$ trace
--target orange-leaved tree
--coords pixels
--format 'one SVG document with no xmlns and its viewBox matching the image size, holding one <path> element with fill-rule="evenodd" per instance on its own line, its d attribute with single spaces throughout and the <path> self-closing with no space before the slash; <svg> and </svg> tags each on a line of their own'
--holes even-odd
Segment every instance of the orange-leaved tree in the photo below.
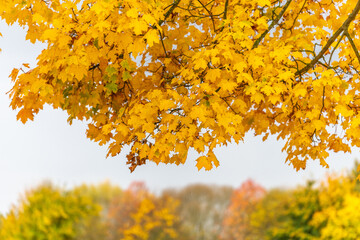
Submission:
<svg viewBox="0 0 360 240">
<path fill-rule="evenodd" d="M 323 166 L 327 166 L 326 159 L 330 151 L 350 152 L 352 146 L 360 146 L 359 85 L 359 17 L 360 1 L 350 0 L 288 0 L 284 1 L 254 0 L 249 1 L 235 0 L 111 0 L 0 0 L 0 16 L 9 24 L 17 23 L 27 29 L 27 40 L 45 42 L 46 48 L 38 57 L 37 65 L 32 69 L 26 64 L 12 72 L 13 87 L 10 93 L 12 108 L 19 110 L 18 117 L 24 123 L 40 111 L 45 103 L 68 112 L 70 124 L 73 119 L 89 121 L 87 136 L 101 145 L 108 144 L 108 155 L 115 156 L 126 146 L 131 146 L 127 156 L 131 170 L 147 161 L 181 164 L 185 162 L 190 147 L 200 153 L 197 163 L 198 168 L 208 170 L 220 164 L 212 151 L 218 146 L 241 141 L 247 132 L 252 131 L 266 139 L 270 134 L 286 140 L 283 150 L 287 153 L 286 161 L 298 169 L 305 168 L 308 159 L 318 159 Z"/>
<path fill-rule="evenodd" d="M 224 223 L 224 227 L 221 239 L 231 240 L 240 239 L 261 239 L 260 235 L 257 231 L 257 229 L 252 226 L 252 222 L 251 215 L 256 209 L 257 205 L 260 201 L 266 194 L 266 190 L 260 185 L 251 180 L 247 180 L 237 189 L 233 193 L 231 198 L 231 202 L 228 207 L 226 216 L 223 222 Z"/>
</svg>

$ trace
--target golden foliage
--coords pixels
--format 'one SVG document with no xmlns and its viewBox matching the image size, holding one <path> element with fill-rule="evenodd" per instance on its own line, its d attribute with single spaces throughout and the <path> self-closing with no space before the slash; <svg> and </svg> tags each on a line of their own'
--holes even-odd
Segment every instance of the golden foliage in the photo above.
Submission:
<svg viewBox="0 0 360 240">
<path fill-rule="evenodd" d="M 250 1 L 208 0 L 168 0 L 162 1 L 144 0 L 46 0 L 11 1 L 1 0 L 0 16 L 9 24 L 18 23 L 27 29 L 27 40 L 44 42 L 48 46 L 38 57 L 37 66 L 27 70 L 27 65 L 12 72 L 13 88 L 10 93 L 12 109 L 19 109 L 18 118 L 24 123 L 40 111 L 45 103 L 68 112 L 70 124 L 73 119 L 89 120 L 87 136 L 101 145 L 108 144 L 108 155 L 117 156 L 126 144 L 132 148 L 127 156 L 131 171 L 147 161 L 181 164 L 186 161 L 188 151 L 191 147 L 200 153 L 196 167 L 208 170 L 219 163 L 212 151 L 218 146 L 241 141 L 247 132 L 252 131 L 266 139 L 269 133 L 287 141 L 283 149 L 287 154 L 286 161 L 298 169 L 305 168 L 308 159 L 318 159 L 323 166 L 327 166 L 326 159 L 330 151 L 349 152 L 351 146 L 360 146 L 360 126 L 358 89 L 360 83 L 358 73 L 360 56 L 356 47 L 360 45 L 358 33 L 360 1 L 321 0 L 317 1 L 292 0 L 282 1 L 254 0 Z"/>
</svg>

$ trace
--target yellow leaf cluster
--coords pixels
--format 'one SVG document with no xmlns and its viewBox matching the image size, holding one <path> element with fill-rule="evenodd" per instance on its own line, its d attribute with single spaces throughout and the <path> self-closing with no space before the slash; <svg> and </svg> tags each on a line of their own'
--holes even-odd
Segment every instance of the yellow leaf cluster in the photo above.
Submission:
<svg viewBox="0 0 360 240">
<path fill-rule="evenodd" d="M 358 17 L 360 2 L 350 1 L 302 1 L 298 0 L 274 1 L 257 0 L 244 2 L 239 0 L 193 1 L 168 0 L 162 1 L 118 0 L 110 1 L 78 0 L 50 1 L 28 0 L 1 1 L 0 15 L 9 25 L 16 22 L 27 29 L 27 40 L 44 42 L 47 47 L 38 57 L 38 65 L 19 74 L 19 69 L 14 70 L 11 75 L 14 85 L 10 93 L 12 108 L 19 110 L 18 117 L 24 123 L 40 111 L 45 103 L 68 112 L 70 124 L 73 119 L 90 121 L 87 136 L 100 144 L 109 146 L 108 155 L 115 156 L 127 145 L 131 147 L 127 157 L 131 170 L 147 161 L 181 164 L 186 161 L 188 150 L 192 148 L 202 154 L 197 161 L 197 167 L 208 170 L 220 164 L 213 154 L 213 150 L 232 141 L 239 142 L 250 130 L 266 139 L 269 133 L 287 141 L 283 149 L 287 154 L 287 161 L 297 169 L 305 168 L 308 159 L 318 159 L 323 166 L 327 166 L 326 159 L 330 151 L 350 151 L 350 146 L 360 146 L 360 133 L 358 121 L 360 102 L 358 95 L 360 81 L 358 76 L 360 56 L 356 47 L 360 45 Z"/>
</svg>

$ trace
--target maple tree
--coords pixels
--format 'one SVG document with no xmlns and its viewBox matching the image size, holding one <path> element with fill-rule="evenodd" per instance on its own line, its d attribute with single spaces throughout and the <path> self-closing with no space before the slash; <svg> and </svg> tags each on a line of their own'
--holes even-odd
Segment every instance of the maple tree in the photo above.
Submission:
<svg viewBox="0 0 360 240">
<path fill-rule="evenodd" d="M 352 146 L 360 147 L 359 84 L 359 18 L 360 1 L 350 0 L 289 0 L 285 1 L 255 0 L 249 1 L 231 0 L 62 0 L 0 0 L 0 16 L 9 24 L 17 23 L 27 29 L 27 40 L 44 42 L 47 47 L 39 56 L 36 66 L 30 69 L 28 63 L 12 72 L 13 87 L 10 93 L 12 108 L 19 110 L 17 117 L 24 123 L 40 111 L 45 103 L 68 112 L 70 124 L 73 119 L 88 120 L 87 136 L 101 145 L 108 144 L 108 155 L 115 156 L 126 146 L 131 146 L 127 158 L 131 170 L 147 161 L 181 164 L 185 162 L 190 147 L 201 154 L 196 163 L 199 169 L 209 170 L 220 164 L 213 151 L 218 146 L 241 141 L 247 132 L 252 131 L 266 140 L 270 134 L 286 141 L 283 149 L 287 154 L 286 161 L 298 170 L 306 167 L 307 159 L 319 159 L 321 166 L 327 166 L 326 158 L 331 151 L 350 152 Z"/>
<path fill-rule="evenodd" d="M 178 236 L 176 230 L 175 226 L 178 220 L 177 216 L 175 214 L 175 210 L 177 206 L 177 201 L 171 198 L 166 198 L 157 200 L 153 197 L 149 195 L 141 201 L 136 213 L 131 216 L 133 224 L 124 230 L 123 237 L 124 240 L 158 240 L 174 239 Z"/>
</svg>

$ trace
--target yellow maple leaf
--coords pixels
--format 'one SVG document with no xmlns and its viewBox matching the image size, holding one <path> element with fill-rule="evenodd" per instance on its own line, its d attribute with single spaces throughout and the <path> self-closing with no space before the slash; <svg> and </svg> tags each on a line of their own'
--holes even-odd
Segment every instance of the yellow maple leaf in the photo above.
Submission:
<svg viewBox="0 0 360 240">
<path fill-rule="evenodd" d="M 255 92 L 255 94 L 251 95 L 251 99 L 256 103 L 259 104 L 262 100 L 263 102 L 264 98 L 263 94 L 262 94 L 259 92 Z"/>
<path fill-rule="evenodd" d="M 205 69 L 207 66 L 207 61 L 205 59 L 201 58 L 197 60 L 196 61 L 194 67 L 195 70 L 201 69 Z"/>
<path fill-rule="evenodd" d="M 59 36 L 59 32 L 55 29 L 47 29 L 47 31 L 46 29 L 42 35 L 42 39 L 51 41 L 55 41 Z"/>
<path fill-rule="evenodd" d="M 207 171 L 211 170 L 212 169 L 212 165 L 210 160 L 209 158 L 205 156 L 203 156 L 199 157 L 196 161 L 197 161 L 196 166 L 199 169 L 197 170 L 201 170 L 203 168 Z"/>
<path fill-rule="evenodd" d="M 312 124 L 315 128 L 317 130 L 319 130 L 325 127 L 326 125 L 326 123 L 324 121 L 320 120 L 314 120 L 313 119 Z"/>
<path fill-rule="evenodd" d="M 298 87 L 294 89 L 294 93 L 295 97 L 300 97 L 298 96 L 305 97 L 307 93 L 307 91 L 305 87 L 304 87 Z"/>
<path fill-rule="evenodd" d="M 129 17 L 134 18 L 138 18 L 139 14 L 139 10 L 135 8 L 132 8 L 126 12 L 126 15 Z"/>
<path fill-rule="evenodd" d="M 159 34 L 158 36 L 157 30 L 153 29 L 152 29 L 148 31 L 144 38 L 147 40 L 147 44 L 151 47 L 155 44 L 153 43 L 159 43 L 160 41 Z"/>
<path fill-rule="evenodd" d="M 209 70 L 206 75 L 206 79 L 210 81 L 211 82 L 216 82 L 218 78 L 219 80 L 221 76 L 221 70 L 217 68 L 218 69 L 209 69 Z"/>
<path fill-rule="evenodd" d="M 336 114 L 340 114 L 344 117 L 349 117 L 353 115 L 354 113 L 354 111 L 350 109 L 349 110 L 346 106 L 342 105 L 340 105 L 340 104 L 336 106 L 335 109 Z"/>
<path fill-rule="evenodd" d="M 207 155 L 208 156 L 203 156 L 199 157 L 196 161 L 197 161 L 196 167 L 200 170 L 203 168 L 207 171 L 211 170 L 213 167 L 213 163 L 215 167 L 217 167 L 219 166 L 219 162 L 215 155 L 212 151 L 209 151 Z"/>
<path fill-rule="evenodd" d="M 17 120 L 21 120 L 21 121 L 24 125 L 29 119 L 32 120 L 34 119 L 34 115 L 32 110 L 30 109 L 26 109 L 24 108 L 20 110 L 17 115 Z"/>
</svg>

